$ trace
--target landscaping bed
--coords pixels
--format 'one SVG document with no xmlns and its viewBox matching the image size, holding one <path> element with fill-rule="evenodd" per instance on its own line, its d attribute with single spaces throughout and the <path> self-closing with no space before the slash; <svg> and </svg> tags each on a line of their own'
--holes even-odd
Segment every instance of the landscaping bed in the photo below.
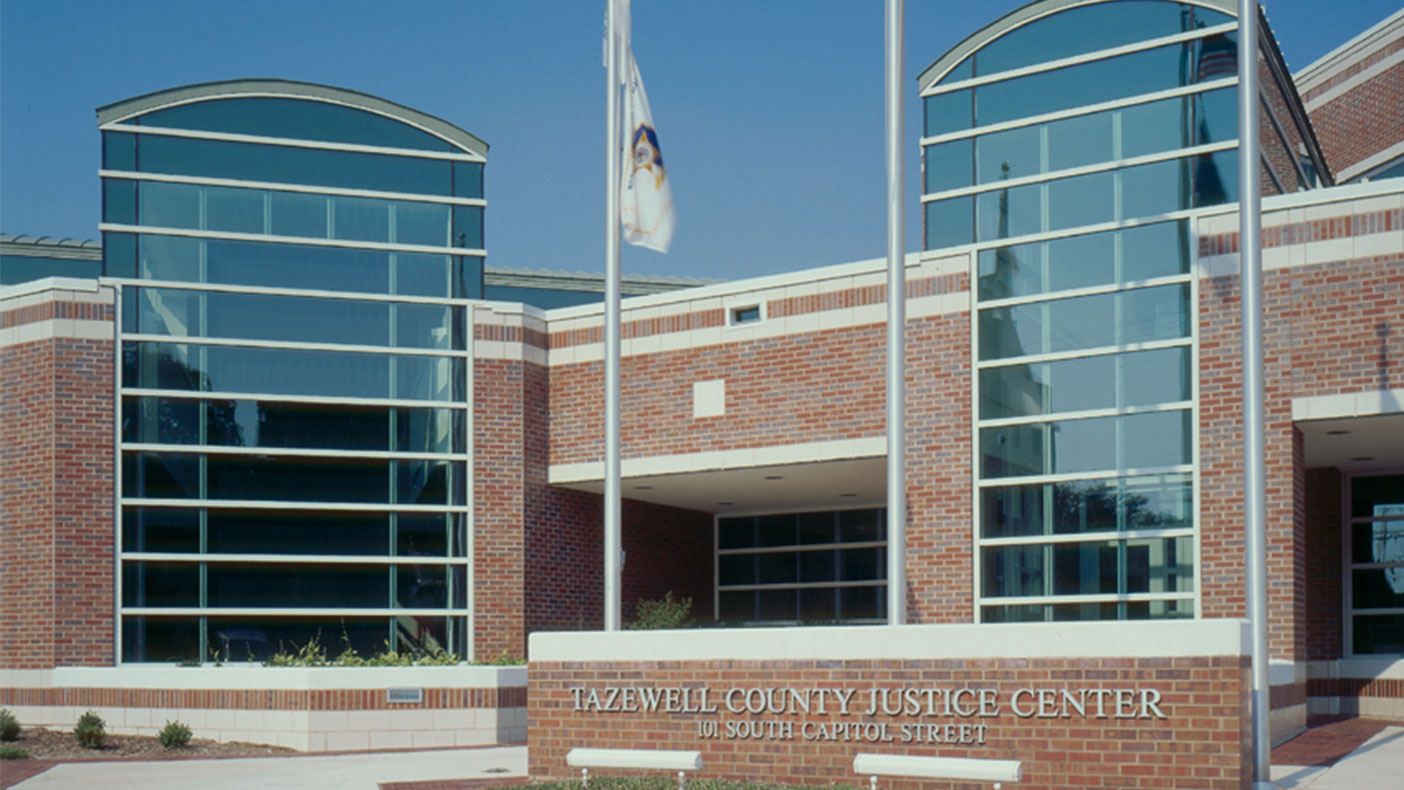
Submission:
<svg viewBox="0 0 1404 790">
<path fill-rule="evenodd" d="M 298 753 L 291 749 L 276 746 L 236 742 L 217 742 L 209 739 L 193 738 L 184 746 L 165 748 L 155 736 L 107 734 L 103 746 L 95 749 L 85 748 L 78 744 L 71 730 L 60 731 L 26 726 L 21 731 L 17 740 L 5 742 L 5 746 L 16 746 L 27 751 L 32 759 L 66 761 L 82 760 L 145 759 L 162 759 L 186 757 L 232 757 L 265 756 Z"/>
</svg>

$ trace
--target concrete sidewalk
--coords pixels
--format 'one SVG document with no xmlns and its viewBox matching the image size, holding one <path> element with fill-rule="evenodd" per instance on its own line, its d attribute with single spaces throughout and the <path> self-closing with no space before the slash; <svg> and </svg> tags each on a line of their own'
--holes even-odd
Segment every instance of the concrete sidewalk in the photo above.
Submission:
<svg viewBox="0 0 1404 790">
<path fill-rule="evenodd" d="M 1404 726 L 1386 726 L 1367 741 L 1329 767 L 1272 765 L 1272 780 L 1285 790 L 1305 788 L 1312 790 L 1395 790 L 1404 784 Z"/>
<path fill-rule="evenodd" d="M 506 785 L 520 780 L 527 772 L 526 746 L 484 748 L 259 758 L 86 762 L 63 763 L 13 786 L 18 790 L 66 790 L 77 787 L 99 787 L 108 790 L 144 789 L 157 790 L 241 790 L 264 788 L 282 790 L 379 790 L 380 783 L 431 783 L 425 787 L 450 786 L 463 781 L 502 780 Z M 1273 765 L 1272 778 L 1283 790 L 1396 790 L 1404 776 L 1404 726 L 1387 726 L 1331 766 Z"/>
<path fill-rule="evenodd" d="M 76 788 L 167 790 L 245 790 L 263 788 L 282 790 L 379 790 L 380 782 L 417 782 L 439 780 L 509 780 L 527 775 L 527 748 L 523 746 L 485 748 L 260 758 L 85 762 L 63 763 L 13 786 L 19 790 L 69 790 Z"/>
</svg>

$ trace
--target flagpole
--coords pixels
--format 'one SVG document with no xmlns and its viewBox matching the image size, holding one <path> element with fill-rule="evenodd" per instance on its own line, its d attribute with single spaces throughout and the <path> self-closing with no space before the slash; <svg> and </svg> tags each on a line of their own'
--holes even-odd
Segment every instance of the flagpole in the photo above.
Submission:
<svg viewBox="0 0 1404 790">
<path fill-rule="evenodd" d="M 1252 787 L 1258 790 L 1276 787 L 1270 779 L 1270 690 L 1268 668 L 1265 511 L 1264 424 L 1264 383 L 1261 312 L 1261 238 L 1259 152 L 1258 8 L 1256 0 L 1238 0 L 1239 237 L 1241 302 L 1244 500 L 1247 578 L 1247 613 L 1251 636 L 1251 705 L 1254 777 Z"/>
<path fill-rule="evenodd" d="M 887 253 L 887 294 L 888 314 L 887 337 L 887 611 L 889 624 L 900 625 L 906 622 L 905 528 L 906 524 L 905 436 L 905 259 L 903 197 L 904 188 L 902 79 L 904 59 L 904 0 L 886 0 L 886 149 L 888 220 Z"/>
<path fill-rule="evenodd" d="M 608 0 L 606 45 L 608 98 L 607 105 L 606 244 L 605 348 L 604 361 L 605 394 L 604 525 L 604 631 L 618 631 L 621 626 L 620 578 L 621 552 L 620 419 L 620 191 L 621 158 L 619 69 L 621 54 L 616 34 L 616 1 Z"/>
</svg>

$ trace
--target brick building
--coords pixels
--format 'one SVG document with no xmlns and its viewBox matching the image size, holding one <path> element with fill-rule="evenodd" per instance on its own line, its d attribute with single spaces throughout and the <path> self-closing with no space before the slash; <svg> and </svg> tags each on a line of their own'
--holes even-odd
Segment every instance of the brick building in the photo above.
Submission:
<svg viewBox="0 0 1404 790">
<path fill-rule="evenodd" d="M 483 142 L 429 115 L 352 91 L 275 80 L 175 87 L 99 109 L 104 149 L 101 276 L 62 266 L 93 263 L 92 247 L 6 240 L 6 254 L 57 262 L 0 290 L 5 452 L 0 702 L 30 720 L 65 724 L 75 708 L 102 708 L 117 730 L 146 731 L 173 714 L 225 737 L 274 740 L 307 749 L 432 743 L 523 739 L 525 672 L 483 669 L 467 680 L 430 667 L 312 671 L 257 666 L 278 649 L 320 640 L 330 652 L 390 648 L 485 659 L 525 653 L 529 633 L 602 627 L 602 310 L 559 293 L 593 288 L 562 275 L 498 272 L 483 267 Z M 907 598 L 910 621 L 921 624 L 1223 619 L 1243 617 L 1234 21 L 1231 3 L 1038 1 L 980 29 L 922 72 L 924 250 L 907 257 Z M 1404 347 L 1404 181 L 1397 179 L 1404 15 L 1396 14 L 1293 78 L 1264 26 L 1263 211 L 1270 627 L 1275 732 L 1299 730 L 1309 710 L 1404 718 Z M 693 616 L 730 625 L 879 624 L 885 619 L 884 263 L 872 260 L 686 289 L 640 281 L 623 307 L 623 608 L 669 593 L 694 599 Z M 421 688 L 418 699 L 398 702 L 379 693 L 388 686 Z"/>
</svg>

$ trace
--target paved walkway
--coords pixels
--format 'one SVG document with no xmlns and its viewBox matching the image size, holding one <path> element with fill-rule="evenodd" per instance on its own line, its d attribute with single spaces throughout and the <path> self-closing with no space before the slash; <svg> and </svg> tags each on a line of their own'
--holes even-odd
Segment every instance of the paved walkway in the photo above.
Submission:
<svg viewBox="0 0 1404 790">
<path fill-rule="evenodd" d="M 1313 728 L 1301 736 L 1273 751 L 1272 780 L 1285 790 L 1303 788 L 1314 790 L 1398 790 L 1404 775 L 1404 727 L 1363 719 L 1350 719 Z M 1362 744 L 1360 736 L 1367 736 Z"/>
<path fill-rule="evenodd" d="M 77 788 L 164 790 L 328 790 L 380 790 L 380 783 L 426 782 L 446 787 L 446 780 L 479 780 L 505 779 L 504 784 L 527 773 L 527 751 L 525 746 L 481 748 L 257 758 L 138 761 L 91 761 L 62 763 L 13 786 L 19 790 L 70 790 Z M 0 762 L 0 773 L 10 764 Z"/>
<path fill-rule="evenodd" d="M 283 790 L 476 790 L 490 786 L 522 783 L 527 769 L 527 748 L 522 746 L 229 759 L 90 761 L 59 764 L 16 783 L 3 774 L 20 770 L 22 763 L 0 762 L 0 785 L 21 790 L 66 790 L 77 787 L 99 787 L 109 790 L 136 788 L 155 790 L 243 790 L 265 788 Z M 1398 790 L 1404 773 L 1404 726 L 1364 719 L 1319 722 L 1296 739 L 1273 750 L 1272 778 L 1283 790 Z"/>
</svg>

